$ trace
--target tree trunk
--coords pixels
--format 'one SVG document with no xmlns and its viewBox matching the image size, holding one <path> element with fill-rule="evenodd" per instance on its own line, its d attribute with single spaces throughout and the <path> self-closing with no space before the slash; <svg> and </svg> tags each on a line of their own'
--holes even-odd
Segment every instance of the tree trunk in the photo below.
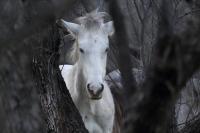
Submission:
<svg viewBox="0 0 200 133">
<path fill-rule="evenodd" d="M 35 56 L 34 57 L 34 66 L 35 80 L 37 84 L 37 86 L 40 92 L 40 96 L 41 100 L 42 108 L 45 114 L 45 121 L 47 122 L 48 130 L 54 133 L 86 133 L 87 131 L 84 125 L 81 117 L 72 100 L 68 90 L 61 75 L 61 73 L 59 69 L 58 61 L 59 57 L 58 51 L 59 49 L 60 39 L 58 30 L 56 26 L 51 26 L 53 27 L 49 27 L 47 31 L 43 34 L 39 34 L 38 38 L 41 45 L 40 47 L 34 49 Z"/>
</svg>

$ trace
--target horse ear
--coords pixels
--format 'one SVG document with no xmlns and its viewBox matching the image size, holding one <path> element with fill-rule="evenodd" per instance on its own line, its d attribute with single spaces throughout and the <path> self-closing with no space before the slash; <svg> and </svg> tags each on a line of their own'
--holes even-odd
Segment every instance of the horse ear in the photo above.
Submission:
<svg viewBox="0 0 200 133">
<path fill-rule="evenodd" d="M 115 31 L 114 28 L 113 21 L 110 21 L 106 23 L 103 25 L 104 32 L 105 30 L 106 34 L 107 32 L 109 36 L 112 36 L 113 35 Z"/>
<path fill-rule="evenodd" d="M 74 36 L 76 36 L 78 34 L 80 27 L 80 25 L 78 24 L 73 23 L 65 21 L 62 19 L 61 18 L 62 25 Z"/>
</svg>

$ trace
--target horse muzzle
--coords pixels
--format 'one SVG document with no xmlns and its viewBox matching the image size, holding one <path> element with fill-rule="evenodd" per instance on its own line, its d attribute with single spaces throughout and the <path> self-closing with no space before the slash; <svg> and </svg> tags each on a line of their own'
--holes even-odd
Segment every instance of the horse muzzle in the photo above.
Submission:
<svg viewBox="0 0 200 133">
<path fill-rule="evenodd" d="M 94 86 L 96 85 L 87 84 L 87 89 L 89 93 L 90 97 L 90 99 L 94 100 L 98 100 L 102 98 L 102 93 L 104 89 L 104 85 L 102 84 L 98 85 Z"/>
</svg>

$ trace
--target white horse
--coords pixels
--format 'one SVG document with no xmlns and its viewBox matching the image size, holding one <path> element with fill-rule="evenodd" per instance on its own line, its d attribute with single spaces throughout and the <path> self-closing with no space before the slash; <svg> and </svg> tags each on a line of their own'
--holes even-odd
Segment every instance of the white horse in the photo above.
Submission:
<svg viewBox="0 0 200 133">
<path fill-rule="evenodd" d="M 114 31 L 113 25 L 112 21 L 104 23 L 103 16 L 106 14 L 102 12 L 93 12 L 88 14 L 84 17 L 78 19 L 81 24 L 72 23 L 61 20 L 64 26 L 71 34 L 75 38 L 75 42 L 73 46 L 72 55 L 76 60 L 75 65 L 61 65 L 60 68 L 62 71 L 62 75 L 73 100 L 81 115 L 83 120 L 86 127 L 90 133 L 112 133 L 113 129 L 115 113 L 115 109 L 113 97 L 111 93 L 110 89 L 105 81 L 107 54 L 109 47 L 109 41 L 108 37 L 112 35 Z"/>
</svg>

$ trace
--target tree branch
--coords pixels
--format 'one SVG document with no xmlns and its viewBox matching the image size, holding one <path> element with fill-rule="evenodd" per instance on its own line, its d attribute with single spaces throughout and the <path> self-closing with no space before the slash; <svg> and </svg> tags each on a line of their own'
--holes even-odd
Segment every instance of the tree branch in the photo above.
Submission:
<svg viewBox="0 0 200 133">
<path fill-rule="evenodd" d="M 55 20 L 60 17 L 64 10 L 65 11 L 69 7 L 74 0 L 49 0 L 51 1 L 43 0 L 44 1 L 37 0 L 33 1 L 29 0 L 1 0 L 0 3 L 0 33 L 0 42 L 1 46 L 3 44 L 16 43 L 33 34 L 38 30 L 42 30 L 41 29 L 47 28 L 48 25 L 55 23 Z"/>
<path fill-rule="evenodd" d="M 183 133 L 199 133 L 200 131 L 199 124 L 200 126 L 200 113 L 199 116 L 198 114 L 196 118 L 193 118 L 196 120 L 193 120 L 184 127 L 180 132 Z"/>
</svg>

